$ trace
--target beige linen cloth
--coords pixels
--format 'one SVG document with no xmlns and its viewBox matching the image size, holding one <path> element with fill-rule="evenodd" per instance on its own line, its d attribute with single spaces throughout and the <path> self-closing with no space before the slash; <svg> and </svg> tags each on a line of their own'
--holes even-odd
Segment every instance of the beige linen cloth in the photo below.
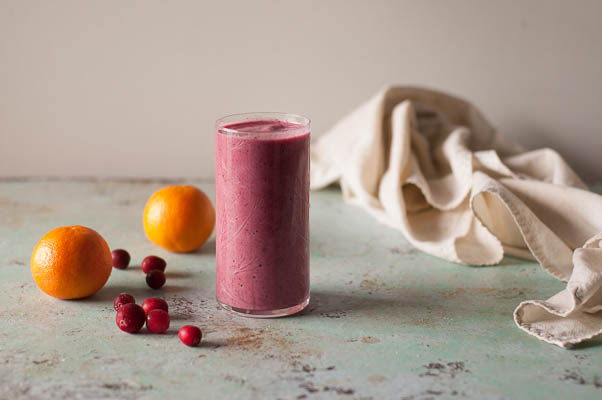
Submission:
<svg viewBox="0 0 602 400">
<path fill-rule="evenodd" d="M 345 201 L 361 206 L 382 222 L 401 231 L 413 245 L 425 252 L 450 261 L 473 265 L 490 265 L 499 263 L 505 253 L 535 260 L 551 275 L 568 283 L 565 289 L 546 301 L 524 301 L 514 312 L 515 321 L 520 328 L 544 341 L 566 348 L 602 333 L 602 273 L 602 197 L 589 191 L 581 180 L 555 151 L 547 149 L 526 152 L 518 146 L 502 139 L 477 109 L 467 102 L 440 92 L 412 87 L 390 87 L 381 91 L 343 119 L 311 146 L 311 189 L 322 188 L 334 182 L 340 183 Z"/>
</svg>

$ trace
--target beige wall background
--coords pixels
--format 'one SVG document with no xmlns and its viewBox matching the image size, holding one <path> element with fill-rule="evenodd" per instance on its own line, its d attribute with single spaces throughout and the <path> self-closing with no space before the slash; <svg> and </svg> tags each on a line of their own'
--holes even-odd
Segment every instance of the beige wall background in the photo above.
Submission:
<svg viewBox="0 0 602 400">
<path fill-rule="evenodd" d="M 387 83 L 424 85 L 456 94 L 475 102 L 501 132 L 529 148 L 550 147 L 559 150 L 585 179 L 602 181 L 602 1 L 563 1 L 541 0 L 511 1 L 218 1 L 57 1 L 0 0 L 0 176 L 59 175 L 96 176 L 211 177 L 213 173 L 213 121 L 224 114 L 271 109 L 310 115 L 316 136 Z"/>
</svg>

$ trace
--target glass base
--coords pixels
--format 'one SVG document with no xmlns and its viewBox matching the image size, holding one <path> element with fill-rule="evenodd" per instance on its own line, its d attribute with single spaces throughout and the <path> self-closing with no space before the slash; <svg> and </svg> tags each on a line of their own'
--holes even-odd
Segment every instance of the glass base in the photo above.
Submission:
<svg viewBox="0 0 602 400">
<path fill-rule="evenodd" d="M 217 298 L 216 300 L 219 305 L 225 309 L 236 314 L 240 316 L 256 318 L 273 318 L 289 316 L 297 313 L 301 311 L 307 307 L 311 298 L 308 296 L 306 300 L 296 305 L 287 308 L 272 310 L 252 310 L 239 308 L 231 306 L 221 302 Z"/>
</svg>

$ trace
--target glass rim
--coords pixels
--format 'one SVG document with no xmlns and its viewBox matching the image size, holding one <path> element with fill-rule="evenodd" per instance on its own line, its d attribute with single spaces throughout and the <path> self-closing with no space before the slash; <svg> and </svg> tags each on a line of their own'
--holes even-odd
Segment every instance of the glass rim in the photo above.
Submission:
<svg viewBox="0 0 602 400">
<path fill-rule="evenodd" d="M 275 120 L 285 122 L 291 122 L 300 125 L 298 128 L 286 131 L 288 135 L 298 131 L 306 131 L 310 130 L 311 124 L 310 118 L 303 115 L 283 112 L 248 112 L 244 113 L 237 113 L 224 116 L 216 120 L 215 127 L 217 133 L 224 134 L 247 135 L 248 133 L 237 129 L 227 128 L 227 125 L 244 122 L 268 120 Z"/>
</svg>

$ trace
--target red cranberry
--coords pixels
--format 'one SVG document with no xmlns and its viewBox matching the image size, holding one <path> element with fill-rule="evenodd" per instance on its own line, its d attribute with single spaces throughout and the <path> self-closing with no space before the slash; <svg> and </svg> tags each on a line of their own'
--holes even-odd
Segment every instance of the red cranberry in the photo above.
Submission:
<svg viewBox="0 0 602 400">
<path fill-rule="evenodd" d="M 187 325 L 180 328 L 178 335 L 180 339 L 185 345 L 190 346 L 196 346 L 200 343 L 202 336 L 202 332 L 200 328 L 191 325 Z"/>
<path fill-rule="evenodd" d="M 150 311 L 158 309 L 164 310 L 164 311 L 168 312 L 168 305 L 166 301 L 162 299 L 158 298 L 148 298 L 142 303 L 142 307 L 147 315 L 148 315 Z"/>
<path fill-rule="evenodd" d="M 133 303 L 129 303 L 124 305 L 123 305 L 117 310 L 116 319 L 117 326 L 123 331 L 130 333 L 134 333 L 139 331 L 143 326 L 145 322 L 145 315 L 144 310 L 140 306 Z"/>
<path fill-rule="evenodd" d="M 144 273 L 148 273 L 153 270 L 159 270 L 164 271 L 166 267 L 166 263 L 164 259 L 160 258 L 161 257 L 151 255 L 144 258 L 141 265 L 141 268 Z"/>
<path fill-rule="evenodd" d="M 161 309 L 157 309 L 150 311 L 146 317 L 146 325 L 148 330 L 152 333 L 163 333 L 169 328 L 170 322 L 169 314 L 165 311 Z"/>
<path fill-rule="evenodd" d="M 152 270 L 146 275 L 146 279 L 147 285 L 153 289 L 157 289 L 161 288 L 164 284 L 166 280 L 164 273 L 160 270 Z"/>
<path fill-rule="evenodd" d="M 135 299 L 132 295 L 125 293 L 120 293 L 114 300 L 114 309 L 117 310 L 122 306 L 126 304 L 135 303 Z"/>
<path fill-rule="evenodd" d="M 117 249 L 112 251 L 112 263 L 113 267 L 120 269 L 126 269 L 128 266 L 130 262 L 131 258 L 129 254 L 126 250 L 121 249 Z"/>
</svg>

